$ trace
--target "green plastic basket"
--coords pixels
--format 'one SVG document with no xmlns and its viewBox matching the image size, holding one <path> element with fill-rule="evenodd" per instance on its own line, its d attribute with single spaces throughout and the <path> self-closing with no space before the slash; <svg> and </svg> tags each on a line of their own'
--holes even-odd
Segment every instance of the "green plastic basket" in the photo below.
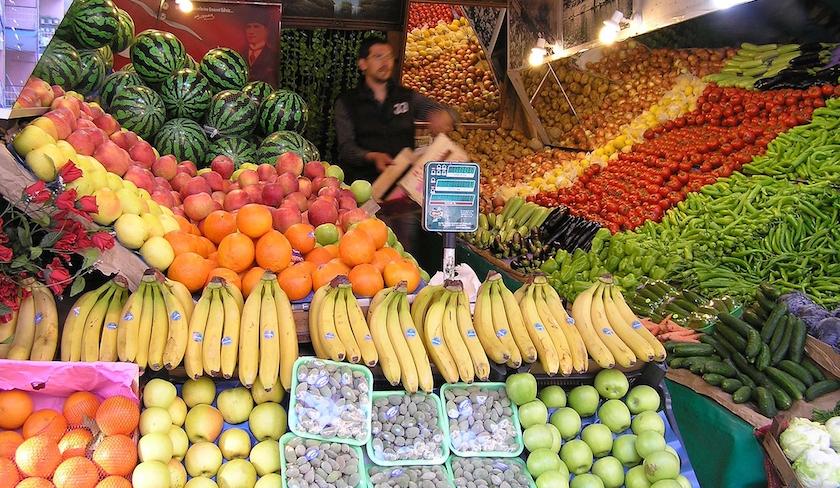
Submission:
<svg viewBox="0 0 840 488">
<path fill-rule="evenodd" d="M 449 483 L 449 485 L 445 488 L 455 488 L 454 477 L 453 479 L 451 468 L 450 470 L 446 464 L 439 465 L 422 465 L 399 467 L 389 467 L 394 469 L 409 468 L 407 469 L 416 468 L 421 468 L 426 467 L 430 468 L 439 467 L 443 470 Z M 368 465 L 366 473 L 367 481 L 369 488 L 375 488 L 371 480 L 371 476 L 370 469 L 374 467 L 385 468 L 390 468 L 376 465 Z"/>
<path fill-rule="evenodd" d="M 374 464 L 387 467 L 392 466 L 411 466 L 440 465 L 444 464 L 449 455 L 450 449 L 448 438 L 448 426 L 445 420 L 446 414 L 443 407 L 443 403 L 440 397 L 434 393 L 426 394 L 421 392 L 421 394 L 432 397 L 437 406 L 438 420 L 438 425 L 442 431 L 443 437 L 441 444 L 441 450 L 440 455 L 432 459 L 427 459 L 388 461 L 378 458 L 375 454 L 373 448 L 373 436 L 366 445 L 366 451 L 369 457 Z M 406 396 L 408 393 L 404 391 L 375 391 L 372 396 L 372 401 L 385 397 L 396 396 Z"/>
<path fill-rule="evenodd" d="M 290 430 L 298 436 L 328 442 L 336 442 L 345 443 L 354 446 L 361 446 L 369 442 L 371 438 L 371 423 L 373 383 L 373 376 L 371 372 L 366 366 L 327 360 L 307 356 L 298 358 L 294 363 L 292 375 L 292 385 L 289 396 L 288 425 Z M 299 429 L 298 420 L 296 411 L 297 397 L 296 393 L 299 382 L 297 373 L 300 366 L 309 363 L 320 363 L 324 365 L 333 365 L 361 372 L 367 380 L 369 386 L 367 403 L 362 406 L 362 410 L 365 415 L 365 427 L 368 431 L 362 440 L 340 437 L 326 437 Z"/>
<path fill-rule="evenodd" d="M 286 433 L 280 438 L 279 442 L 281 469 L 281 484 L 282 488 L 288 488 L 286 474 L 286 468 L 285 447 L 288 442 L 297 437 L 306 440 L 309 438 L 300 437 L 292 433 Z M 360 447 L 356 446 L 350 446 L 356 453 L 359 464 L 359 481 L 355 488 L 367 488 L 369 485 L 364 460 L 364 455 Z M 322 441 L 318 439 L 310 439 L 322 442 L 335 442 L 333 441 Z"/>
<path fill-rule="evenodd" d="M 518 447 L 511 452 L 493 451 L 474 452 L 468 451 L 462 451 L 458 449 L 452 444 L 449 418 L 444 406 L 444 413 L 445 433 L 452 454 L 462 457 L 497 457 L 510 458 L 519 456 L 524 449 L 524 443 L 519 418 L 518 407 L 511 401 L 512 420 L 515 431 L 515 439 Z M 478 387 L 487 390 L 491 390 L 505 389 L 505 383 L 497 382 L 471 383 L 470 385 L 465 383 L 444 384 L 440 390 L 440 397 L 443 405 L 445 406 L 446 400 L 446 392 L 451 389 L 460 388 Z"/>
<path fill-rule="evenodd" d="M 525 462 L 519 457 L 515 457 L 511 458 L 498 459 L 497 462 L 510 463 L 516 464 L 520 466 L 525 476 L 530 488 L 536 488 L 536 483 L 528 470 Z M 452 460 L 461 457 L 454 454 L 450 456 L 445 465 L 452 483 L 455 484 L 454 471 L 452 467 Z"/>
</svg>

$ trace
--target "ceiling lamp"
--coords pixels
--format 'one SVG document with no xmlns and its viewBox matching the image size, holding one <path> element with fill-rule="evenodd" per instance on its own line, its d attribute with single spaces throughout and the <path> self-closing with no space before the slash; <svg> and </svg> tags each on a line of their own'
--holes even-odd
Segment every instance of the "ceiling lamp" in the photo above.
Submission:
<svg viewBox="0 0 840 488">
<path fill-rule="evenodd" d="M 538 66 L 543 64 L 545 58 L 548 53 L 547 44 L 546 39 L 540 36 L 535 47 L 531 49 L 531 51 L 528 59 L 530 66 Z"/>
<path fill-rule="evenodd" d="M 615 11 L 611 18 L 603 22 L 603 26 L 599 32 L 598 38 L 601 43 L 607 45 L 611 45 L 617 40 L 621 27 L 621 23 L 625 20 L 623 14 L 619 11 Z"/>
</svg>

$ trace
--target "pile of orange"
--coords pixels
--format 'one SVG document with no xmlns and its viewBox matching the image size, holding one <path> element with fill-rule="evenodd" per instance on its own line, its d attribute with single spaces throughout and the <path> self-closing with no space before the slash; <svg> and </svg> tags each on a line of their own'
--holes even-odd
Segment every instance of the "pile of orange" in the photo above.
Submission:
<svg viewBox="0 0 840 488">
<path fill-rule="evenodd" d="M 132 436 L 138 425 L 140 412 L 138 404 L 128 397 L 116 396 L 101 401 L 96 395 L 82 391 L 71 394 L 65 401 L 62 410 L 46 409 L 34 410 L 33 401 L 27 393 L 19 390 L 0 391 L 0 488 L 28 487 L 33 488 L 100 488 L 130 486 L 126 477 L 131 474 L 137 462 L 137 448 Z M 99 432 L 103 434 L 102 440 L 92 449 L 92 443 Z M 106 478 L 121 477 L 126 483 Z"/>
</svg>

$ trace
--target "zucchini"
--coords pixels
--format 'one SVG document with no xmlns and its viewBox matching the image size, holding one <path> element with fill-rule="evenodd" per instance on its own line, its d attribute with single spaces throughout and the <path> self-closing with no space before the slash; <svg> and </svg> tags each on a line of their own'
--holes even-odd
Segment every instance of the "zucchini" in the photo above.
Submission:
<svg viewBox="0 0 840 488">
<path fill-rule="evenodd" d="M 764 343 L 769 343 L 777 326 L 781 323 L 783 323 L 782 319 L 787 311 L 787 307 L 785 303 L 781 302 L 776 305 L 761 330 L 761 338 Z"/>
<path fill-rule="evenodd" d="M 755 398 L 758 409 L 761 414 L 769 418 L 775 417 L 778 413 L 773 396 L 765 387 L 760 386 L 755 389 Z"/>
<path fill-rule="evenodd" d="M 793 398 L 797 400 L 802 399 L 805 389 L 803 384 L 788 374 L 774 367 L 769 367 L 764 371 L 768 378 L 769 378 Z M 798 387 L 800 386 L 804 387 L 801 389 Z"/>
<path fill-rule="evenodd" d="M 751 326 L 742 320 L 727 313 L 722 313 L 717 315 L 718 319 L 725 324 L 731 328 L 739 334 L 746 339 L 752 333 L 749 331 L 755 331 L 755 329 Z"/>
<path fill-rule="evenodd" d="M 755 358 L 761 352 L 763 343 L 760 336 L 759 332 L 754 329 L 750 328 L 748 335 L 747 340 L 745 351 L 747 358 L 751 360 Z"/>
<path fill-rule="evenodd" d="M 821 396 L 834 391 L 840 388 L 840 381 L 836 380 L 826 380 L 815 383 L 808 388 L 805 393 L 805 398 L 807 401 L 811 401 Z"/>
<path fill-rule="evenodd" d="M 730 378 L 725 378 L 721 383 L 720 387 L 726 392 L 731 394 L 736 392 L 740 388 L 744 385 L 738 379 Z"/>
<path fill-rule="evenodd" d="M 737 404 L 741 404 L 745 403 L 749 400 L 752 395 L 752 388 L 749 386 L 742 386 L 732 394 L 733 402 Z"/>
<path fill-rule="evenodd" d="M 718 374 L 710 373 L 706 374 L 703 374 L 702 379 L 712 386 L 720 386 L 726 378 Z"/>
<path fill-rule="evenodd" d="M 802 320 L 797 317 L 793 324 L 793 328 L 790 341 L 790 344 L 787 355 L 794 363 L 801 363 L 804 352 L 804 348 L 807 332 L 806 326 Z"/>
<path fill-rule="evenodd" d="M 777 349 L 773 350 L 771 362 L 774 365 L 778 364 L 781 360 L 785 358 L 789 348 L 794 328 L 796 328 L 795 319 L 792 315 L 786 322 L 784 334 Z"/>
<path fill-rule="evenodd" d="M 756 328 L 762 328 L 764 322 L 759 319 L 751 310 L 745 310 L 741 318 L 746 322 Z"/>
<path fill-rule="evenodd" d="M 771 394 L 777 407 L 782 410 L 789 410 L 793 402 L 791 398 L 783 389 L 776 385 L 770 385 L 767 389 Z"/>
<path fill-rule="evenodd" d="M 799 364 L 796 363 L 791 360 L 783 360 L 779 362 L 778 368 L 796 378 L 806 385 L 808 387 L 815 383 L 814 378 L 808 370 Z"/>
<path fill-rule="evenodd" d="M 708 344 L 700 343 L 682 343 L 673 347 L 672 354 L 677 357 L 706 356 L 712 356 L 715 352 L 714 347 Z"/>
<path fill-rule="evenodd" d="M 725 377 L 730 378 L 734 378 L 737 372 L 735 368 L 723 362 L 717 361 L 708 361 L 704 363 L 704 373 L 718 374 Z"/>
<path fill-rule="evenodd" d="M 746 349 L 747 343 L 746 339 L 724 324 L 719 322 L 715 328 L 715 334 L 719 334 L 729 341 L 729 343 L 733 346 L 740 352 L 744 352 Z"/>
<path fill-rule="evenodd" d="M 801 366 L 804 367 L 810 373 L 816 382 L 827 380 L 819 366 L 815 363 L 810 358 L 806 357 L 802 360 Z"/>
<path fill-rule="evenodd" d="M 761 351 L 756 358 L 754 363 L 756 367 L 759 371 L 763 371 L 770 365 L 771 361 L 771 352 L 770 348 L 767 344 L 761 343 Z"/>
</svg>

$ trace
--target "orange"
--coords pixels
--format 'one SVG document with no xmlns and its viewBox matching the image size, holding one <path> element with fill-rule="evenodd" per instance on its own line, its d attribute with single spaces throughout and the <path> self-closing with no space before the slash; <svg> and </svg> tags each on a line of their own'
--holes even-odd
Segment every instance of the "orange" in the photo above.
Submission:
<svg viewBox="0 0 840 488">
<path fill-rule="evenodd" d="M 236 223 L 237 217 L 232 213 L 222 210 L 217 210 L 210 213 L 203 222 L 203 235 L 215 244 L 219 244 L 224 237 L 236 231 Z"/>
<path fill-rule="evenodd" d="M 245 297 L 248 296 L 261 279 L 266 269 L 258 266 L 255 266 L 243 274 L 241 280 L 241 289 Z"/>
<path fill-rule="evenodd" d="M 211 253 L 216 252 L 216 246 L 210 240 L 205 237 L 201 236 L 195 236 L 196 242 L 196 246 L 198 249 L 198 254 L 205 258 L 211 254 Z"/>
<path fill-rule="evenodd" d="M 247 204 L 239 209 L 236 216 L 236 224 L 239 231 L 248 236 L 254 238 L 258 238 L 270 230 L 272 230 L 273 224 L 273 218 L 270 210 L 266 206 L 258 204 Z"/>
<path fill-rule="evenodd" d="M 361 264 L 352 268 L 348 275 L 352 288 L 354 294 L 358 297 L 371 297 L 384 288 L 384 282 L 380 272 L 373 264 Z"/>
<path fill-rule="evenodd" d="M 275 230 L 271 230 L 262 235 L 257 242 L 255 249 L 255 256 L 258 265 L 265 269 L 276 273 L 281 271 L 289 266 L 291 262 L 292 252 L 292 248 L 287 238 L 280 232 Z"/>
<path fill-rule="evenodd" d="M 58 444 L 59 450 L 61 452 L 63 459 L 78 456 L 85 456 L 87 448 L 93 439 L 91 432 L 85 428 L 79 428 L 68 431 L 62 438 Z"/>
<path fill-rule="evenodd" d="M 33 404 L 31 399 L 27 393 L 19 390 L 10 390 L 8 391 L 0 391 L 0 429 L 9 430 L 19 429 L 33 411 Z"/>
<path fill-rule="evenodd" d="M 167 272 L 168 278 L 179 282 L 185 285 L 189 291 L 193 293 L 202 289 L 208 278 L 208 274 L 211 269 L 207 260 L 195 252 L 188 252 L 176 256 L 170 265 Z"/>
<path fill-rule="evenodd" d="M 192 223 L 188 219 L 181 215 L 174 215 L 174 217 L 178 223 L 181 231 L 188 234 L 191 233 Z"/>
<path fill-rule="evenodd" d="M 0 458 L 13 459 L 17 448 L 24 440 L 20 434 L 14 431 L 2 431 L 0 434 Z"/>
<path fill-rule="evenodd" d="M 208 266 L 212 269 L 219 267 L 218 266 L 218 252 L 213 252 L 207 256 Z"/>
<path fill-rule="evenodd" d="M 131 435 L 137 427 L 140 414 L 138 404 L 133 400 L 124 396 L 114 396 L 103 401 L 97 411 L 96 416 L 96 421 L 101 431 L 107 435 L 120 434 Z"/>
<path fill-rule="evenodd" d="M 333 258 L 338 258 L 339 256 L 339 245 L 337 244 L 331 244 L 323 247 L 331 254 Z"/>
<path fill-rule="evenodd" d="M 171 231 L 165 234 L 164 238 L 169 242 L 173 249 L 175 256 L 190 252 L 196 252 L 195 241 L 193 235 L 179 230 L 180 231 Z"/>
<path fill-rule="evenodd" d="M 109 476 L 101 481 L 96 486 L 96 488 L 132 488 L 131 482 L 126 479 L 122 477 L 116 476 Z"/>
<path fill-rule="evenodd" d="M 16 466 L 11 460 L 4 458 L 0 458 L 0 488 L 14 488 L 20 480 L 20 475 Z"/>
<path fill-rule="evenodd" d="M 350 270 L 348 267 L 339 260 L 333 259 L 328 262 L 318 266 L 312 272 L 312 286 L 313 290 L 317 290 L 331 281 L 337 276 L 342 275 L 347 275 Z"/>
<path fill-rule="evenodd" d="M 106 475 L 127 476 L 131 474 L 137 462 L 137 448 L 135 443 L 130 437 L 123 435 L 112 435 L 104 438 L 96 448 L 93 454 L 92 459 Z"/>
<path fill-rule="evenodd" d="M 312 225 L 304 223 L 297 223 L 289 227 L 284 234 L 294 249 L 305 255 L 314 249 L 316 242 L 314 233 L 315 229 Z"/>
<path fill-rule="evenodd" d="M 300 262 L 284 270 L 279 274 L 277 279 L 279 284 L 290 300 L 300 300 L 308 296 L 312 289 L 312 271 L 314 267 L 313 263 L 304 262 Z"/>
<path fill-rule="evenodd" d="M 305 255 L 305 261 L 310 262 L 317 266 L 325 263 L 329 261 L 335 257 L 326 247 L 318 247 L 314 249 Z"/>
<path fill-rule="evenodd" d="M 83 457 L 75 457 L 64 460 L 56 469 L 54 474 L 52 480 L 56 488 L 94 488 L 99 481 L 99 475 L 98 470 L 95 464 L 89 460 Z"/>
<path fill-rule="evenodd" d="M 234 233 L 223 238 L 218 247 L 218 264 L 222 267 L 227 268 L 239 273 L 244 271 L 252 266 L 254 259 L 255 251 L 254 242 L 246 235 L 242 233 Z"/>
<path fill-rule="evenodd" d="M 239 288 L 242 286 L 240 276 L 235 272 L 229 269 L 225 268 L 217 267 L 209 272 L 208 276 L 204 285 L 209 284 L 211 280 L 215 277 L 219 277 L 223 279 L 227 282 Z"/>
<path fill-rule="evenodd" d="M 354 228 L 364 231 L 372 240 L 376 249 L 380 249 L 386 244 L 388 236 L 388 229 L 384 222 L 376 218 L 368 218 L 357 223 Z"/>
<path fill-rule="evenodd" d="M 384 247 L 379 249 L 374 253 L 374 257 L 372 263 L 382 274 L 386 265 L 391 262 L 403 259 L 398 251 L 389 247 Z"/>
<path fill-rule="evenodd" d="M 63 413 L 69 424 L 75 426 L 82 425 L 84 418 L 94 419 L 96 411 L 100 403 L 99 399 L 90 392 L 83 391 L 79 391 L 70 395 L 65 401 L 63 408 Z"/>
<path fill-rule="evenodd" d="M 28 439 L 37 435 L 45 436 L 54 442 L 57 443 L 65 433 L 67 428 L 67 422 L 63 415 L 55 410 L 49 409 L 43 409 L 35 412 L 27 419 L 23 426 L 22 431 L 24 438 Z"/>
<path fill-rule="evenodd" d="M 361 264 L 372 262 L 376 249 L 372 240 L 364 231 L 357 229 L 351 229 L 340 238 L 339 243 L 339 256 L 345 264 L 352 267 Z"/>
<path fill-rule="evenodd" d="M 395 286 L 401 281 L 406 281 L 407 291 L 410 293 L 416 289 L 420 281 L 420 274 L 416 265 L 410 261 L 404 260 L 390 262 L 386 265 L 383 274 L 386 286 Z"/>
<path fill-rule="evenodd" d="M 15 457 L 15 462 L 20 472 L 29 477 L 40 477 L 47 478 L 51 477 L 55 469 L 61 461 L 61 454 L 56 443 L 51 440 L 46 436 L 36 436 L 27 439 L 18 447 Z"/>
<path fill-rule="evenodd" d="M 28 478 L 21 481 L 15 488 L 55 488 L 53 484 L 49 481 L 43 478 L 37 477 L 33 478 Z"/>
</svg>

